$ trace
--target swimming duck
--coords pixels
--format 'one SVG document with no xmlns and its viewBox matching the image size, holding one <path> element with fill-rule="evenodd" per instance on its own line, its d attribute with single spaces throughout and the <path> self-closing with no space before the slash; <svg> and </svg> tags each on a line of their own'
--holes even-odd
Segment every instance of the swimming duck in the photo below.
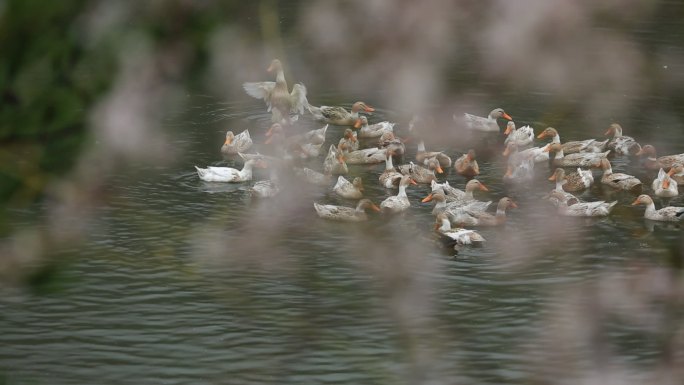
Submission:
<svg viewBox="0 0 684 385">
<path fill-rule="evenodd" d="M 357 133 L 348 127 L 343 133 L 343 137 L 339 140 L 338 144 L 338 148 L 344 144 L 350 151 L 355 151 L 359 149 L 359 143 L 357 137 Z"/>
<path fill-rule="evenodd" d="M 642 204 L 646 205 L 646 209 L 644 213 L 644 217 L 651 220 L 660 221 L 678 222 L 683 217 L 684 211 L 684 207 L 669 206 L 656 210 L 652 199 L 649 195 L 643 194 L 636 198 L 632 205 L 637 205 Z"/>
<path fill-rule="evenodd" d="M 410 207 L 410 202 L 406 193 L 406 187 L 410 184 L 416 185 L 417 183 L 408 175 L 403 175 L 399 183 L 399 190 L 397 196 L 391 196 L 387 198 L 381 202 L 380 207 L 384 212 L 389 213 L 398 213 L 404 211 Z"/>
<path fill-rule="evenodd" d="M 251 196 L 259 198 L 271 198 L 275 196 L 280 192 L 280 188 L 276 181 L 268 179 L 258 181 L 254 184 L 250 190 Z"/>
<path fill-rule="evenodd" d="M 607 216 L 617 203 L 617 201 L 609 202 L 602 201 L 588 202 L 583 202 L 575 203 L 569 206 L 563 199 L 561 191 L 553 191 L 550 195 L 558 200 L 558 213 L 565 216 L 586 217 L 594 217 Z"/>
<path fill-rule="evenodd" d="M 504 133 L 507 137 L 504 142 L 505 144 L 510 143 L 514 143 L 521 147 L 525 147 L 533 143 L 535 137 L 533 128 L 528 125 L 519 128 L 518 129 L 513 121 L 509 121 L 505 130 Z"/>
<path fill-rule="evenodd" d="M 441 237 L 442 241 L 446 243 L 449 246 L 468 245 L 485 242 L 485 238 L 475 230 L 459 228 L 452 228 L 448 216 L 444 213 L 437 214 L 435 225 L 435 230 Z"/>
<path fill-rule="evenodd" d="M 268 81 L 260 82 L 247 82 L 242 85 L 247 94 L 255 98 L 264 100 L 268 108 L 268 111 L 272 112 L 272 121 L 290 123 L 290 113 L 296 113 L 303 114 L 305 106 L 309 104 L 306 100 L 306 89 L 303 84 L 295 84 L 291 93 L 288 89 L 281 63 L 278 59 L 274 59 L 267 70 L 270 72 L 276 72 L 276 78 L 275 82 Z"/>
<path fill-rule="evenodd" d="M 323 106 L 317 107 L 313 106 L 307 103 L 307 110 L 313 115 L 315 119 L 325 121 L 326 123 L 345 126 L 353 126 L 356 128 L 361 128 L 361 121 L 358 114 L 360 111 L 371 112 L 375 111 L 373 107 L 367 106 L 363 101 L 358 101 L 353 104 L 351 108 L 351 113 L 344 108 L 340 107 Z"/>
<path fill-rule="evenodd" d="M 348 174 L 348 167 L 345 161 L 344 154 L 336 149 L 334 145 L 331 144 L 328 153 L 324 162 L 324 174 L 337 175 L 344 175 Z"/>
<path fill-rule="evenodd" d="M 231 155 L 237 154 L 239 152 L 244 152 L 248 150 L 253 144 L 249 131 L 246 129 L 236 136 L 232 131 L 227 131 L 225 141 L 221 148 L 221 152 L 224 154 Z"/>
<path fill-rule="evenodd" d="M 574 141 L 569 141 L 561 144 L 564 155 L 581 152 L 602 152 L 606 151 L 606 146 L 608 142 L 608 139 L 602 142 L 594 139 L 586 139 L 588 140 Z M 549 137 L 553 139 L 551 143 L 561 143 L 559 134 L 555 128 L 551 127 L 548 127 L 538 135 L 537 138 L 541 139 Z"/>
<path fill-rule="evenodd" d="M 669 173 L 671 178 L 679 185 L 683 185 L 684 183 L 684 165 L 683 165 L 679 163 L 674 163 L 670 169 Z"/>
<path fill-rule="evenodd" d="M 381 212 L 380 208 L 368 199 L 361 199 L 355 208 L 343 206 L 331 205 L 326 205 L 314 203 L 314 207 L 319 217 L 326 219 L 347 222 L 355 222 L 366 221 L 368 217 L 365 210 L 370 209 L 377 212 Z"/>
<path fill-rule="evenodd" d="M 377 147 L 369 148 L 362 149 L 354 151 L 350 151 L 346 144 L 342 143 L 338 148 L 338 152 L 342 153 L 347 164 L 373 164 L 382 163 L 385 159 L 386 150 Z"/>
<path fill-rule="evenodd" d="M 636 194 L 640 193 L 642 189 L 642 182 L 634 176 L 622 173 L 613 173 L 611 164 L 607 158 L 604 158 L 599 161 L 599 165 L 603 170 L 603 174 L 601 178 L 602 183 L 617 189 L 629 191 Z"/>
<path fill-rule="evenodd" d="M 544 162 L 549 160 L 549 153 L 547 150 L 551 144 L 539 147 L 532 147 L 519 151 L 518 145 L 515 143 L 508 143 L 505 148 L 502 154 L 503 156 L 508 158 L 508 163 L 514 167 L 521 163 L 523 160 L 532 159 L 534 163 Z"/>
<path fill-rule="evenodd" d="M 333 191 L 339 195 L 344 198 L 351 199 L 361 199 L 363 196 L 363 189 L 364 191 L 362 180 L 360 177 L 355 177 L 351 183 L 347 179 L 340 175 L 338 178 L 337 182 L 333 188 Z"/>
<path fill-rule="evenodd" d="M 360 127 L 358 131 L 358 138 L 377 138 L 383 135 L 383 134 L 393 132 L 393 128 L 395 125 L 395 123 L 391 123 L 387 121 L 383 121 L 369 126 L 367 117 L 363 116 L 359 116 L 360 123 Z"/>
<path fill-rule="evenodd" d="M 437 215 L 438 213 L 445 212 L 450 216 L 454 216 L 454 212 L 458 213 L 461 209 L 470 212 L 485 212 L 492 202 L 488 201 L 467 200 L 463 199 L 458 201 L 447 201 L 446 195 L 442 189 L 435 189 L 437 190 L 432 190 L 430 194 L 420 201 L 423 203 L 435 202 L 432 212 L 433 215 Z"/>
<path fill-rule="evenodd" d="M 529 156 L 526 158 L 520 160 L 518 164 L 514 164 L 510 162 L 507 163 L 505 175 L 504 173 L 503 178 L 504 183 L 511 183 L 516 184 L 525 183 L 531 181 L 534 177 L 534 169 L 535 165 L 534 158 L 535 157 Z"/>
<path fill-rule="evenodd" d="M 409 175 L 418 183 L 423 183 L 430 184 L 434 180 L 436 180 L 435 171 L 441 174 L 443 170 L 440 165 L 438 159 L 432 158 L 427 161 L 427 167 L 417 165 L 412 162 L 408 164 L 401 165 L 397 167 L 400 172 L 405 175 Z"/>
<path fill-rule="evenodd" d="M 433 194 L 438 191 L 442 192 L 444 194 L 445 202 L 451 207 L 463 206 L 468 203 L 476 201 L 473 193 L 475 190 L 486 191 L 490 191 L 483 183 L 476 179 L 472 179 L 466 183 L 465 191 L 452 187 L 446 182 L 442 184 L 435 182 L 431 184 L 432 192 L 421 201 L 423 202 L 428 202 L 434 199 Z"/>
<path fill-rule="evenodd" d="M 311 158 L 315 158 L 319 156 L 323 143 L 318 144 L 308 143 L 304 143 L 299 146 L 300 151 L 297 152 L 302 159 Z"/>
<path fill-rule="evenodd" d="M 305 180 L 307 183 L 320 186 L 329 186 L 332 181 L 332 175 L 318 172 L 309 168 L 303 167 L 305 168 L 295 168 L 293 169 L 296 176 Z"/>
<path fill-rule="evenodd" d="M 458 199 L 466 192 L 450 185 L 448 181 L 442 182 L 444 183 L 439 183 L 434 180 L 431 183 L 431 191 L 434 192 L 438 190 L 442 190 L 445 194 L 448 202 Z"/>
<path fill-rule="evenodd" d="M 403 174 L 396 170 L 393 165 L 393 161 L 392 159 L 393 155 L 392 151 L 388 149 L 385 153 L 385 159 L 386 163 L 385 170 L 380 174 L 379 179 L 382 186 L 386 188 L 392 188 L 398 185 L 403 175 Z"/>
<path fill-rule="evenodd" d="M 517 208 L 516 204 L 510 197 L 504 197 L 499 200 L 495 216 L 487 212 L 475 213 L 469 212 L 465 210 L 459 210 L 455 213 L 451 223 L 467 226 L 495 226 L 504 224 L 506 220 L 506 210 L 510 208 Z"/>
<path fill-rule="evenodd" d="M 672 168 L 667 173 L 661 168 L 659 171 L 658 176 L 653 180 L 652 184 L 652 188 L 656 196 L 663 197 L 674 197 L 678 195 L 678 188 L 677 183 L 672 180 L 671 176 L 674 172 L 674 168 Z"/>
<path fill-rule="evenodd" d="M 612 137 L 607 144 L 607 148 L 614 151 L 616 153 L 622 155 L 635 155 L 641 151 L 641 147 L 635 139 L 631 137 L 622 135 L 622 128 L 618 123 L 613 123 L 608 128 L 604 135 Z"/>
<path fill-rule="evenodd" d="M 467 153 L 458 158 L 454 163 L 454 168 L 458 174 L 463 176 L 467 178 L 471 178 L 476 177 L 479 173 L 479 166 L 475 157 L 475 149 L 470 149 Z"/>
<path fill-rule="evenodd" d="M 635 155 L 642 156 L 647 156 L 647 158 L 643 164 L 645 168 L 653 170 L 657 170 L 661 168 L 668 168 L 672 167 L 675 163 L 684 164 L 684 154 L 669 155 L 658 157 L 657 156 L 655 147 L 649 144 L 647 144 L 641 148 L 641 150 Z"/>
<path fill-rule="evenodd" d="M 571 192 L 580 191 L 590 187 L 594 182 L 593 173 L 589 170 L 584 170 L 580 168 L 577 168 L 577 172 L 568 174 L 566 174 L 564 168 L 557 168 L 554 173 L 548 180 L 556 181 L 556 190 Z"/>
<path fill-rule="evenodd" d="M 601 161 L 601 159 L 605 159 L 610 152 L 610 150 L 600 153 L 576 153 L 565 155 L 561 145 L 557 143 L 551 143 L 545 151 L 550 153 L 555 156 L 549 160 L 554 167 L 582 167 L 589 168 Z"/>
<path fill-rule="evenodd" d="M 211 182 L 244 182 L 252 179 L 252 175 L 253 167 L 259 167 L 263 168 L 267 166 L 263 161 L 257 158 L 251 158 L 253 159 L 246 160 L 241 170 L 228 167 L 216 167 L 210 166 L 206 168 L 200 168 L 195 166 L 199 177 L 201 180 Z"/>
<path fill-rule="evenodd" d="M 440 167 L 444 168 L 451 167 L 452 163 L 451 158 L 447 155 L 440 151 L 426 151 L 424 141 L 420 140 L 417 145 L 417 152 L 415 157 L 416 161 L 420 164 L 427 165 L 429 159 L 435 158 L 439 161 Z"/>
<path fill-rule="evenodd" d="M 378 147 L 385 149 L 388 149 L 392 150 L 395 156 L 403 156 L 405 152 L 405 146 L 404 141 L 396 137 L 393 132 L 385 132 L 378 140 Z"/>
<path fill-rule="evenodd" d="M 468 113 L 464 113 L 464 120 L 466 128 L 473 130 L 491 132 L 499 132 L 500 130 L 496 119 L 503 118 L 507 120 L 512 120 L 512 117 L 507 114 L 502 108 L 497 108 L 492 110 L 487 117 L 482 117 L 474 115 Z M 454 114 L 453 119 L 458 122 L 457 117 Z"/>
</svg>

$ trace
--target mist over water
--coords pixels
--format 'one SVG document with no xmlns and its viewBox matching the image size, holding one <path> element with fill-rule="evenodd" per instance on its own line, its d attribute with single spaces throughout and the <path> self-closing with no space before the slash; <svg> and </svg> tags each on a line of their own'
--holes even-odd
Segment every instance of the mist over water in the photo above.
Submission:
<svg viewBox="0 0 684 385">
<path fill-rule="evenodd" d="M 547 126 L 557 127 L 562 140 L 600 138 L 613 121 L 641 143 L 653 143 L 662 154 L 682 153 L 683 83 L 681 5 L 667 2 L 515 1 L 353 1 L 337 2 L 261 2 L 241 8 L 207 35 L 202 58 L 194 57 L 191 38 L 183 35 L 160 44 L 152 35 L 127 31 L 117 52 L 112 87 L 88 109 L 89 140 L 71 173 L 49 185 L 48 200 L 9 212 L 16 229 L 2 240 L 4 286 L 0 371 L 10 382 L 63 383 L 326 383 L 646 383 L 679 384 L 682 378 L 681 279 L 681 227 L 645 222 L 632 194 L 611 191 L 597 184 L 580 196 L 586 200 L 619 200 L 614 212 L 606 219 L 561 218 L 543 198 L 552 188 L 547 164 L 538 164 L 534 181 L 521 185 L 504 185 L 503 135 L 471 135 L 453 117 L 468 112 L 483 116 L 502 106 L 520 126 L 530 124 L 537 134 Z M 219 151 L 227 130 L 249 130 L 259 153 L 273 153 L 273 147 L 264 144 L 271 117 L 262 101 L 248 97 L 241 83 L 273 79 L 265 70 L 273 57 L 282 60 L 288 84 L 304 83 L 312 105 L 344 105 L 361 100 L 377 108 L 369 122 L 392 121 L 399 137 L 423 137 L 429 150 L 442 150 L 454 159 L 475 147 L 483 181 L 490 191 L 475 193 L 477 199 L 496 201 L 511 196 L 520 207 L 509 212 L 506 226 L 479 229 L 487 241 L 483 247 L 464 247 L 457 254 L 435 242 L 431 204 L 419 202 L 431 191 L 426 184 L 407 188 L 411 209 L 399 216 L 372 215 L 367 223 L 343 224 L 318 219 L 312 202 L 354 206 L 327 188 L 302 184 L 287 168 L 277 171 L 283 192 L 269 200 L 254 200 L 248 191 L 253 182 L 238 184 L 200 182 L 193 166 L 243 167 L 240 157 L 223 157 Z M 182 24 L 204 16 L 213 3 L 179 2 L 177 6 L 94 3 L 77 21 L 85 47 L 106 43 L 109 35 L 123 33 L 130 17 L 173 18 Z M 21 278 L 31 265 L 63 257 L 59 289 L 46 295 L 26 290 Z M 376 182 L 385 164 L 350 166 L 349 180 L 361 175 L 368 196 L 376 203 L 395 193 Z M 654 176 L 642 170 L 637 159 L 612 157 L 613 171 L 638 175 L 647 187 Z M 323 126 L 305 114 L 288 130 L 302 132 Z M 337 143 L 345 128 L 330 125 L 323 149 Z M 452 170 L 439 179 L 462 189 L 467 181 Z M 416 143 L 408 141 L 404 162 L 415 159 Z M 197 66 L 203 71 L 188 86 L 183 77 Z M 301 164 L 320 171 L 324 155 Z M 418 114 L 417 134 L 408 133 L 409 120 Z M 269 170 L 255 170 L 255 180 L 270 178 Z M 683 198 L 655 204 L 684 205 Z"/>
</svg>

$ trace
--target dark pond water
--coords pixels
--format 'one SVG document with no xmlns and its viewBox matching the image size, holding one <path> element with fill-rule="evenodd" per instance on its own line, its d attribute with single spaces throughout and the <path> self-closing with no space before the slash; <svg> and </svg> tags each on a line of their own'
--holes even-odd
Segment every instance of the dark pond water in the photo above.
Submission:
<svg viewBox="0 0 684 385">
<path fill-rule="evenodd" d="M 595 285 L 606 275 L 632 272 L 640 266 L 669 266 L 669 259 L 680 243 L 681 231 L 678 225 L 656 225 L 643 221 L 643 207 L 631 207 L 634 195 L 606 190 L 598 183 L 580 196 L 587 200 L 619 200 L 611 216 L 599 219 L 560 218 L 542 198 L 552 187 L 547 166 L 540 163 L 535 183 L 510 188 L 502 183 L 504 168 L 499 136 L 482 145 L 481 179 L 491 191 L 477 196 L 494 201 L 507 194 L 516 200 L 520 208 L 510 212 L 506 226 L 480 229 L 487 242 L 483 247 L 463 249 L 456 255 L 433 240 L 431 206 L 419 202 L 430 190 L 426 185 L 408 187 L 412 207 L 404 215 L 388 218 L 375 214 L 367 224 L 351 225 L 322 221 L 314 213 L 312 202 L 354 204 L 335 197 L 329 189 L 291 185 L 289 191 L 270 201 L 252 201 L 247 188 L 254 182 L 239 184 L 206 183 L 199 180 L 192 166 L 219 165 L 242 167 L 240 159 L 223 159 L 219 151 L 226 129 L 249 129 L 259 151 L 269 151 L 263 144 L 270 117 L 259 102 L 245 97 L 228 103 L 216 97 L 195 95 L 187 97 L 187 110 L 172 113 L 164 125 L 176 138 L 169 149 L 179 154 L 171 165 L 133 164 L 111 177 L 113 198 L 99 209 L 87 242 L 73 252 L 60 289 L 50 294 L 26 294 L 17 300 L 0 303 L 0 367 L 10 383 L 162 383 L 166 384 L 349 383 L 415 383 L 433 380 L 443 383 L 530 383 L 542 373 L 568 370 L 565 358 L 547 358 L 571 338 L 555 332 L 559 314 L 571 314 L 562 321 L 572 324 L 591 317 L 591 299 L 603 290 Z M 532 123 L 537 133 L 549 124 L 558 127 L 563 139 L 600 138 L 613 119 L 621 123 L 627 133 L 678 153 L 684 152 L 682 127 L 658 111 L 672 111 L 671 102 L 656 95 L 624 95 L 639 111 L 626 111 L 623 118 L 608 116 L 603 123 L 587 124 L 579 109 L 549 109 L 552 92 L 530 90 L 523 93 L 503 93 L 493 107 L 489 94 L 467 94 L 472 104 L 428 111 L 448 117 L 454 112 L 485 113 L 501 105 L 521 124 Z M 635 323 L 617 322 L 608 326 L 613 358 L 626 367 L 626 376 L 636 382 L 658 362 L 658 341 Z M 363 98 L 377 108 L 370 121 L 393 120 L 400 136 L 406 136 L 409 114 L 376 103 L 386 90 L 374 90 Z M 363 176 L 368 195 L 377 203 L 393 193 L 375 182 L 384 165 L 350 166 L 350 176 Z M 456 134 L 428 139 L 428 149 L 441 149 L 454 158 L 471 147 Z M 649 186 L 654 175 L 642 171 L 637 159 L 613 157 L 613 171 L 636 174 Z M 593 361 L 593 337 L 577 333 L 571 355 L 576 362 Z M 350 95 L 326 91 L 326 103 L 350 106 Z M 35 225 L 38 209 L 13 213 L 27 228 Z M 340 139 L 343 128 L 331 125 L 324 148 Z M 440 179 L 462 188 L 466 180 L 451 171 Z M 300 118 L 299 130 L 321 127 L 307 116 Z M 320 169 L 323 157 L 304 162 L 311 168 Z M 408 142 L 406 161 L 415 155 L 415 142 Z M 268 171 L 258 170 L 256 179 L 268 178 Z M 684 206 L 681 195 L 668 203 Z M 571 107 L 580 100 L 565 100 Z"/>
</svg>

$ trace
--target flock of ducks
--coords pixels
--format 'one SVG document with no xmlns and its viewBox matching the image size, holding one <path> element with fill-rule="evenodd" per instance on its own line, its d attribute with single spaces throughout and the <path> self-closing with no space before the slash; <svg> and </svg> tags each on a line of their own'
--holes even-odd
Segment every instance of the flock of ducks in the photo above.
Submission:
<svg viewBox="0 0 684 385">
<path fill-rule="evenodd" d="M 308 103 L 306 87 L 297 83 L 289 90 L 280 60 L 274 59 L 267 71 L 275 73 L 275 81 L 249 82 L 242 85 L 248 95 L 263 100 L 272 117 L 272 125 L 266 133 L 266 144 L 273 146 L 274 155 L 248 154 L 253 142 L 247 129 L 238 135 L 228 130 L 221 152 L 227 155 L 238 155 L 245 161 L 242 169 L 223 167 L 196 168 L 200 180 L 212 182 L 247 182 L 253 179 L 253 169 L 269 167 L 272 176 L 268 179 L 258 181 L 249 189 L 254 197 L 265 198 L 276 196 L 281 188 L 276 170 L 284 165 L 305 182 L 320 186 L 325 186 L 344 199 L 359 201 L 354 206 L 343 206 L 314 202 L 313 207 L 319 217 L 330 220 L 352 222 L 368 220 L 368 210 L 396 215 L 412 207 L 406 189 L 419 184 L 429 185 L 431 191 L 421 202 L 434 202 L 435 230 L 442 240 L 455 247 L 485 242 L 484 237 L 471 227 L 503 225 L 507 210 L 519 207 L 510 197 L 501 197 L 493 213 L 488 211 L 491 201 L 480 201 L 473 195 L 475 191 L 488 191 L 487 187 L 476 178 L 480 172 L 474 149 L 470 149 L 454 161 L 443 151 L 427 151 L 416 129 L 417 119 L 410 121 L 409 130 L 413 139 L 418 141 L 416 154 L 411 162 L 395 165 L 396 160 L 405 158 L 405 140 L 395 136 L 395 123 L 385 122 L 370 124 L 365 114 L 374 112 L 374 108 L 361 101 L 353 103 L 350 110 L 336 106 L 314 106 Z M 485 117 L 468 114 L 453 117 L 457 123 L 469 130 L 490 135 L 500 133 L 499 120 L 506 120 L 503 155 L 506 159 L 506 171 L 502 178 L 504 183 L 526 183 L 534 177 L 536 164 L 547 163 L 554 172 L 548 179 L 555 182 L 555 188 L 546 196 L 556 207 L 559 215 L 582 217 L 608 216 L 618 201 L 584 202 L 575 194 L 589 188 L 596 182 L 591 168 L 603 170 L 599 182 L 613 189 L 627 191 L 637 196 L 631 205 L 645 205 L 644 218 L 657 221 L 679 221 L 684 213 L 684 207 L 667 206 L 657 210 L 651 196 L 647 195 L 640 179 L 631 175 L 613 172 L 609 158 L 616 156 L 641 157 L 644 169 L 659 171 L 650 185 L 653 195 L 666 198 L 677 197 L 679 184 L 684 184 L 684 154 L 657 157 L 653 145 L 641 146 L 634 138 L 623 135 L 622 127 L 616 123 L 610 125 L 603 140 L 591 139 L 563 142 L 556 128 L 548 127 L 536 135 L 532 126 L 516 127 L 512 117 L 501 108 L 496 108 Z M 349 164 L 383 164 L 384 169 L 375 183 L 397 192 L 377 204 L 364 196 L 364 182 L 360 176 L 348 181 Z M 308 113 L 316 120 L 325 123 L 325 127 L 298 134 L 287 134 L 288 130 L 299 117 Z M 463 190 L 451 186 L 448 182 L 438 183 L 437 178 L 451 168 L 468 180 Z M 326 153 L 323 148 L 329 125 L 346 127 L 337 145 L 331 144 Z M 320 168 L 297 167 L 301 159 L 315 159 L 324 154 L 325 158 Z M 542 146 L 534 147 L 535 139 L 550 141 Z M 360 146 L 361 138 L 366 145 Z"/>
</svg>

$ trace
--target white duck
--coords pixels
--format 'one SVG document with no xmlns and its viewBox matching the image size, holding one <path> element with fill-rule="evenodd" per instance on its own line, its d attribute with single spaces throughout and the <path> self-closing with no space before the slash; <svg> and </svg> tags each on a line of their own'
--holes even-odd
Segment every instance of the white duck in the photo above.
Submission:
<svg viewBox="0 0 684 385">
<path fill-rule="evenodd" d="M 364 116 L 360 116 L 360 127 L 358 131 L 358 138 L 377 138 L 381 136 L 386 133 L 393 132 L 393 128 L 395 125 L 395 123 L 391 123 L 387 121 L 383 121 L 372 125 L 369 125 L 367 117 Z"/>
<path fill-rule="evenodd" d="M 253 144 L 249 131 L 246 129 L 236 136 L 232 131 L 227 131 L 225 141 L 221 148 L 221 152 L 224 154 L 231 155 L 244 152 L 251 148 Z"/>
<path fill-rule="evenodd" d="M 264 161 L 256 158 L 252 158 L 245 161 L 243 168 L 240 170 L 228 167 L 216 167 L 210 166 L 206 168 L 200 168 L 195 166 L 199 177 L 201 180 L 211 182 L 244 182 L 252 179 L 252 175 L 253 167 L 266 167 Z"/>
<path fill-rule="evenodd" d="M 684 207 L 667 206 L 657 210 L 651 197 L 645 194 L 641 194 L 631 205 L 637 205 L 642 204 L 646 205 L 646 209 L 644 213 L 644 217 L 651 220 L 660 221 L 678 222 L 683 217 L 684 211 Z"/>
<path fill-rule="evenodd" d="M 291 93 L 288 89 L 281 63 L 278 59 L 274 59 L 271 63 L 268 69 L 269 72 L 276 72 L 276 78 L 275 82 L 268 81 L 260 82 L 247 82 L 242 85 L 247 94 L 258 99 L 263 99 L 272 115 L 272 121 L 282 123 L 290 123 L 289 113 L 296 113 L 303 114 L 305 106 L 309 104 L 306 100 L 306 89 L 303 84 L 295 84 Z"/>
<path fill-rule="evenodd" d="M 340 175 L 338 178 L 337 182 L 333 188 L 333 191 L 340 196 L 347 199 L 361 199 L 363 196 L 363 183 L 361 177 L 355 177 L 351 183 L 347 179 Z"/>
<path fill-rule="evenodd" d="M 519 128 L 518 129 L 513 121 L 509 121 L 505 130 L 504 133 L 507 137 L 505 140 L 505 144 L 511 143 L 515 143 L 520 147 L 525 147 L 533 143 L 535 137 L 533 128 L 528 125 Z"/>
<path fill-rule="evenodd" d="M 671 176 L 674 172 L 674 166 L 670 171 L 666 173 L 662 168 L 660 169 L 657 177 L 653 180 L 652 184 L 652 188 L 656 196 L 663 197 L 674 197 L 678 195 L 678 186 L 676 182 L 674 182 Z"/>
<path fill-rule="evenodd" d="M 550 195 L 558 200 L 558 213 L 565 216 L 586 217 L 592 217 L 607 216 L 617 203 L 617 201 L 609 202 L 602 201 L 590 202 L 583 202 L 575 203 L 569 206 L 563 199 L 562 193 L 558 191 L 553 191 Z"/>
<path fill-rule="evenodd" d="M 349 222 L 357 222 L 366 221 L 368 217 L 365 210 L 370 209 L 379 212 L 380 210 L 373 202 L 368 199 L 361 199 L 355 208 L 343 206 L 331 205 L 326 205 L 314 203 L 314 207 L 319 217 L 330 220 Z"/>
<path fill-rule="evenodd" d="M 497 108 L 492 110 L 487 117 L 482 117 L 474 115 L 468 113 L 464 113 L 464 120 L 466 128 L 473 130 L 491 132 L 499 132 L 500 130 L 496 119 L 503 118 L 508 120 L 512 120 L 512 117 L 507 114 L 502 108 Z M 454 114 L 453 119 L 458 122 L 457 117 Z"/>
<path fill-rule="evenodd" d="M 387 198 L 381 202 L 380 207 L 383 212 L 390 213 L 398 213 L 404 211 L 410 207 L 410 202 L 406 193 L 406 187 L 410 184 L 416 185 L 416 183 L 409 175 L 403 175 L 399 183 L 399 190 L 397 196 L 391 196 Z"/>
<path fill-rule="evenodd" d="M 475 230 L 459 228 L 452 228 L 448 217 L 446 213 L 441 213 L 436 216 L 435 228 L 436 232 L 441 236 L 443 242 L 450 246 L 454 244 L 454 247 L 461 245 L 466 245 L 477 244 L 485 242 L 485 238 Z"/>
</svg>

